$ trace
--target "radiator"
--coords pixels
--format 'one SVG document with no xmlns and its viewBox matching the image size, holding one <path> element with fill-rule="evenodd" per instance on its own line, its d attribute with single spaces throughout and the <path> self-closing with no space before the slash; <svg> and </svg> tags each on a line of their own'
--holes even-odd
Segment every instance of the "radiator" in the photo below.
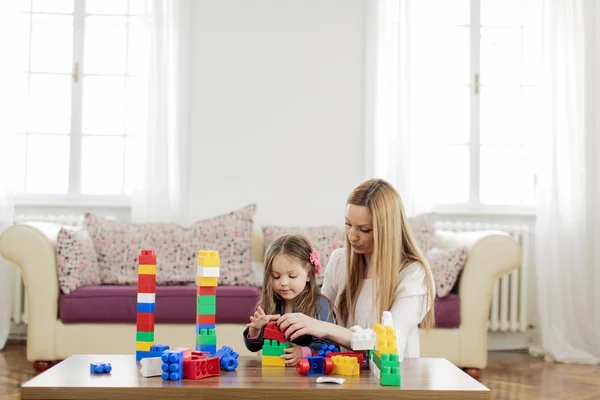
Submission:
<svg viewBox="0 0 600 400">
<path fill-rule="evenodd" d="M 488 330 L 494 332 L 525 332 L 528 326 L 527 317 L 527 298 L 528 294 L 527 281 L 529 262 L 530 229 L 528 225 L 517 225 L 499 224 L 476 222 L 438 221 L 436 225 L 436 229 L 455 232 L 470 231 L 495 230 L 505 232 L 515 240 L 521 247 L 521 265 L 511 273 L 498 279 L 494 284 L 494 288 L 490 311 Z"/>
<path fill-rule="evenodd" d="M 17 267 L 16 270 L 14 286 L 15 288 L 14 292 L 13 307 L 11 314 L 11 319 L 16 325 L 27 324 L 28 316 L 27 298 L 20 271 Z M 74 227 L 83 225 L 83 214 L 73 215 L 45 214 L 17 214 L 15 217 L 15 223 L 40 222 L 49 222 Z"/>
</svg>

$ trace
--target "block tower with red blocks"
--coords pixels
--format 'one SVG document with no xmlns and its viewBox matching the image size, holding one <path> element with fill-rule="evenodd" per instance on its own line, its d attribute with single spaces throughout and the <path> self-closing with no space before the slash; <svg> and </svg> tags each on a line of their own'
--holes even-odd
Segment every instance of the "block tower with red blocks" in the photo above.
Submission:
<svg viewBox="0 0 600 400">
<path fill-rule="evenodd" d="M 220 268 L 220 260 L 218 251 L 206 250 L 199 250 L 197 260 L 197 298 L 196 333 L 196 351 L 208 352 L 213 355 L 216 354 L 216 293 Z"/>
<path fill-rule="evenodd" d="M 136 321 L 136 360 L 140 360 L 150 355 L 154 344 L 155 303 L 156 285 L 156 257 L 153 250 L 142 250 L 139 256 L 138 269 L 137 310 Z"/>
</svg>

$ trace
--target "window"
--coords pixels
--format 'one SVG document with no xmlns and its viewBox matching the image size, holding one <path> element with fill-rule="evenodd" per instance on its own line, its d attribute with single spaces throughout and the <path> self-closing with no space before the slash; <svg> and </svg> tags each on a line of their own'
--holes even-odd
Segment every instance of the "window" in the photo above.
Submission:
<svg viewBox="0 0 600 400">
<path fill-rule="evenodd" d="M 410 2 L 409 42 L 411 83 L 409 112 L 413 134 L 428 145 L 429 157 L 435 161 L 435 203 L 444 206 L 468 205 L 472 208 L 521 207 L 533 206 L 535 199 L 535 176 L 533 162 L 538 111 L 540 52 L 541 45 L 537 20 L 540 16 L 539 0 L 419 0 Z"/>
<path fill-rule="evenodd" d="M 127 154 L 131 151 L 131 135 L 143 129 L 144 117 L 143 113 L 144 85 L 140 75 L 142 71 L 140 50 L 142 46 L 139 12 L 141 6 L 138 1 L 116 0 L 33 0 L 21 2 L 21 74 L 19 97 L 22 113 L 20 117 L 19 164 L 14 185 L 15 192 L 32 196 L 125 196 L 131 191 L 128 176 Z"/>
</svg>

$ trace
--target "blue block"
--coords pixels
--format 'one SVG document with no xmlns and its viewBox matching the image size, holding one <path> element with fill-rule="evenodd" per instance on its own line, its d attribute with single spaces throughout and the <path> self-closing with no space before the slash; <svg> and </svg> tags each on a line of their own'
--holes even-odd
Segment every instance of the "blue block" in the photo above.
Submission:
<svg viewBox="0 0 600 400">
<path fill-rule="evenodd" d="M 136 351 L 136 361 L 139 361 L 144 358 L 148 358 L 161 357 L 162 353 L 162 351 Z"/>
<path fill-rule="evenodd" d="M 137 312 L 152 313 L 156 312 L 155 311 L 155 303 L 137 303 Z"/>
<path fill-rule="evenodd" d="M 90 373 L 99 374 L 105 373 L 109 373 L 112 369 L 112 367 L 110 363 L 100 362 L 93 362 L 95 363 L 90 363 Z"/>
<path fill-rule="evenodd" d="M 216 329 L 216 325 L 214 324 L 196 324 L 196 334 L 200 334 L 200 330 L 203 329 Z"/>
<path fill-rule="evenodd" d="M 183 354 L 183 350 L 165 350 L 162 354 L 161 359 L 163 363 L 161 367 L 163 371 L 162 376 L 162 380 L 179 380 L 183 379 L 183 361 L 184 359 Z"/>
<path fill-rule="evenodd" d="M 218 356 L 220 360 L 220 364 L 221 368 L 227 371 L 232 371 L 236 369 L 238 365 L 238 360 L 239 354 L 232 349 L 232 348 L 227 346 L 223 346 L 220 350 L 216 352 L 216 356 Z"/>
<path fill-rule="evenodd" d="M 333 344 L 328 344 L 330 345 L 325 344 L 322 344 L 321 347 L 322 348 L 318 350 L 318 356 L 325 357 L 331 352 L 338 352 L 340 351 L 338 347 Z"/>
<path fill-rule="evenodd" d="M 208 352 L 212 355 L 214 355 L 216 352 L 216 345 L 196 344 L 195 349 L 197 351 L 203 351 Z"/>
<path fill-rule="evenodd" d="M 303 357 L 307 359 L 308 359 L 310 366 L 310 370 L 307 376 L 322 375 L 324 375 L 324 357 L 318 356 L 306 356 L 308 357 Z"/>
<path fill-rule="evenodd" d="M 160 352 L 161 356 L 163 352 L 170 349 L 169 345 L 166 345 L 156 344 L 151 346 L 151 352 Z"/>
</svg>

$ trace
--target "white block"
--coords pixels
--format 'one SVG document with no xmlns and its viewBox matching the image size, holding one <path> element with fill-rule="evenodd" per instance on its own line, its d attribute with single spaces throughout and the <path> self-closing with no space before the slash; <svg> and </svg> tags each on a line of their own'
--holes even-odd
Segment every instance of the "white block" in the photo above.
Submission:
<svg viewBox="0 0 600 400">
<path fill-rule="evenodd" d="M 162 363 L 161 357 L 152 357 L 148 358 L 144 358 L 140 360 L 141 368 L 141 372 L 142 376 L 146 377 L 161 376 L 163 371 L 162 370 Z"/>
<path fill-rule="evenodd" d="M 382 317 L 382 324 L 385 326 L 393 326 L 393 318 L 391 312 L 387 311 L 384 311 Z"/>
<path fill-rule="evenodd" d="M 155 293 L 138 293 L 137 296 L 137 302 L 140 303 L 155 303 Z"/>
<path fill-rule="evenodd" d="M 371 329 L 366 329 L 359 332 L 352 333 L 351 346 L 353 351 L 362 350 L 369 350 L 374 349 L 376 340 L 375 332 Z"/>
<path fill-rule="evenodd" d="M 197 277 L 219 277 L 220 267 L 207 267 L 197 266 Z"/>
</svg>

